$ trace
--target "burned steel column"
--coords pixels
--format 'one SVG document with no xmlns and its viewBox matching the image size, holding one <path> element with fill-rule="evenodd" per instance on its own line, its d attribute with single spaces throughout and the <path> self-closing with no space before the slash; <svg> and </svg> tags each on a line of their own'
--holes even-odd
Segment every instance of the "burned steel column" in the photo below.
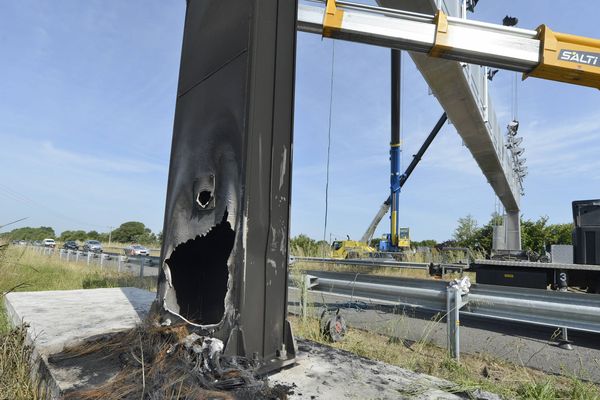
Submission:
<svg viewBox="0 0 600 400">
<path fill-rule="evenodd" d="M 214 336 L 225 343 L 225 354 L 245 356 L 261 362 L 263 371 L 275 369 L 294 361 L 295 347 L 287 318 L 288 235 L 293 115 L 296 20 L 297 1 L 289 0 L 188 0 L 179 79 L 164 225 L 164 238 L 156 307 L 164 323 L 184 322 L 201 334 Z"/>
</svg>

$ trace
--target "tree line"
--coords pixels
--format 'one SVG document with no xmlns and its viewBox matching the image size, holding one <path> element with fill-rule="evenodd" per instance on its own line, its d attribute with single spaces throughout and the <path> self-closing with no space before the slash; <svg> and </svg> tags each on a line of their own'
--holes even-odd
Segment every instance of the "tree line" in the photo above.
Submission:
<svg viewBox="0 0 600 400">
<path fill-rule="evenodd" d="M 527 219 L 521 219 L 521 235 L 522 249 L 543 254 L 547 246 L 555 244 L 572 244 L 572 233 L 574 229 L 573 223 L 553 224 L 548 224 L 548 216 L 541 216 L 537 220 Z M 491 251 L 492 245 L 493 230 L 494 226 L 501 224 L 502 220 L 500 216 L 495 214 L 491 218 L 485 225 L 479 226 L 476 220 L 470 215 L 459 219 L 457 227 L 454 232 L 453 237 L 449 244 L 457 246 L 483 250 L 488 253 Z"/>
<path fill-rule="evenodd" d="M 155 234 L 141 222 L 135 221 L 129 221 L 122 224 L 111 232 L 105 232 L 77 230 L 70 230 L 64 231 L 57 235 L 52 227 L 29 227 L 17 228 L 0 236 L 9 240 L 20 240 L 33 241 L 51 238 L 64 242 L 70 240 L 78 241 L 97 240 L 105 243 L 109 241 L 121 243 L 139 243 L 159 247 L 162 240 L 162 232 Z M 486 224 L 480 226 L 473 216 L 469 215 L 458 219 L 457 224 L 451 239 L 441 242 L 431 239 L 419 241 L 411 241 L 411 247 L 465 247 L 490 252 L 492 247 L 493 226 L 501 224 L 501 217 L 494 214 Z M 554 244 L 572 244 L 572 232 L 574 228 L 573 223 L 555 224 L 548 224 L 548 217 L 544 216 L 534 220 L 521 220 L 522 249 L 543 253 L 547 245 Z M 316 241 L 303 233 L 290 239 L 290 248 L 295 255 L 315 255 L 322 254 L 324 249 L 329 248 L 330 244 L 322 240 Z M 379 239 L 373 239 L 370 244 L 377 249 Z"/>
<path fill-rule="evenodd" d="M 432 248 L 455 247 L 465 247 L 484 252 L 488 255 L 492 248 L 494 226 L 501 225 L 502 217 L 497 214 L 493 214 L 488 222 L 480 226 L 473 216 L 469 215 L 458 219 L 452 238 L 442 242 L 431 239 L 411 242 L 411 248 L 426 247 Z M 537 220 L 527 219 L 521 219 L 521 231 L 522 249 L 543 254 L 547 246 L 554 244 L 572 244 L 572 234 L 574 227 L 573 223 L 555 224 L 548 224 L 548 216 L 541 216 Z M 323 241 L 317 241 L 303 234 L 290 238 L 290 250 L 293 255 L 316 255 L 322 253 L 321 249 L 329 244 Z M 378 244 L 381 239 L 374 239 L 369 243 L 373 248 L 378 248 Z"/>
<path fill-rule="evenodd" d="M 64 242 L 71 240 L 76 241 L 97 240 L 101 242 L 107 242 L 109 241 L 121 243 L 142 243 L 142 244 L 159 246 L 162 239 L 162 232 L 155 234 L 141 222 L 135 221 L 129 221 L 122 224 L 117 228 L 110 232 L 99 232 L 95 230 L 88 231 L 80 230 L 66 230 L 57 235 L 52 227 L 27 227 L 17 228 L 2 234 L 0 236 L 9 240 L 20 240 L 33 241 L 42 240 L 48 238 Z"/>
</svg>

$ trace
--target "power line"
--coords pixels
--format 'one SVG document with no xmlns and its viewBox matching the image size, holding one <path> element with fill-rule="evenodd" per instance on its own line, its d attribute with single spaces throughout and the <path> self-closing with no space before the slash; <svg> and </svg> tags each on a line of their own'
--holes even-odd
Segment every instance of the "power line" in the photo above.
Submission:
<svg viewBox="0 0 600 400">
<path fill-rule="evenodd" d="M 4 228 L 5 227 L 16 223 L 24 220 L 28 218 L 29 217 L 24 217 L 10 222 L 3 225 L 0 225 L 0 229 Z"/>
<path fill-rule="evenodd" d="M 328 215 L 328 196 L 329 186 L 330 164 L 331 138 L 332 116 L 333 95 L 334 79 L 334 71 L 335 49 L 335 41 L 332 40 L 331 65 L 330 88 L 329 110 L 328 127 L 328 139 L 327 154 L 326 175 L 325 198 L 325 209 L 324 222 L 323 237 L 323 241 L 327 241 L 327 237 L 326 235 L 327 231 Z"/>
<path fill-rule="evenodd" d="M 90 227 L 101 228 L 107 228 L 107 226 L 92 224 L 85 222 L 79 220 L 62 213 L 49 207 L 45 204 L 37 201 L 23 194 L 0 183 L 0 190 L 4 192 L 5 196 L 10 197 L 14 200 L 30 207 L 38 209 L 43 208 L 47 211 L 64 220 L 68 220 L 77 224 L 86 226 Z"/>
</svg>

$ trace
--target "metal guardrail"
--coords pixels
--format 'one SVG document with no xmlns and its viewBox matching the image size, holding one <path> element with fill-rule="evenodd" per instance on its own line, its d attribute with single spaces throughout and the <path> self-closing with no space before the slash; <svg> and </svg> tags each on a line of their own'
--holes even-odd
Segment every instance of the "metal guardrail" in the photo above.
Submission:
<svg viewBox="0 0 600 400">
<path fill-rule="evenodd" d="M 600 333 L 600 295 L 560 292 L 536 289 L 520 288 L 478 284 L 473 285 L 461 283 L 457 280 L 451 282 L 343 273 L 314 271 L 310 271 L 312 275 L 306 275 L 304 281 L 305 290 L 343 296 L 366 301 L 389 305 L 421 308 L 443 313 L 446 318 L 448 351 L 458 361 L 460 357 L 460 314 L 483 318 L 545 326 L 561 329 L 561 346 L 571 347 L 568 341 L 568 328 L 587 332 Z M 307 313 L 307 296 L 302 294 L 302 314 Z"/>
<path fill-rule="evenodd" d="M 360 259 L 340 259 L 330 258 L 308 257 L 302 257 L 290 256 L 290 264 L 295 262 L 318 263 L 336 265 L 353 265 L 357 266 L 380 267 L 402 268 L 421 269 L 428 269 L 430 263 L 406 262 L 402 262 L 391 259 L 378 258 Z"/>
<path fill-rule="evenodd" d="M 113 253 L 87 252 L 79 250 L 71 250 L 47 247 L 39 246 L 28 246 L 32 251 L 51 257 L 56 257 L 60 260 L 82 264 L 89 266 L 95 266 L 101 269 L 110 269 L 115 270 L 120 273 L 129 273 L 137 275 L 141 278 L 158 275 L 158 258 L 150 256 L 130 257 L 120 254 Z"/>
<path fill-rule="evenodd" d="M 600 295 L 551 291 L 547 290 L 474 284 L 468 295 L 468 304 L 460 310 L 461 314 L 484 318 L 494 319 L 590 332 L 600 333 Z M 330 272 L 326 273 L 315 272 L 315 278 L 311 290 L 351 296 L 370 300 L 444 312 L 446 308 L 446 294 L 448 283 L 443 281 L 367 276 L 356 275 L 352 278 L 351 274 Z"/>
</svg>

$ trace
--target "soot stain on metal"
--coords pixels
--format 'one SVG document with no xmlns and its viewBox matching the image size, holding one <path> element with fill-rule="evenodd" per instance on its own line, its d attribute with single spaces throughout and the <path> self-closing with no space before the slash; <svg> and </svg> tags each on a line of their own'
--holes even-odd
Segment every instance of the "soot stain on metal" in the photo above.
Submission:
<svg viewBox="0 0 600 400">
<path fill-rule="evenodd" d="M 227 293 L 229 276 L 228 260 L 234 245 L 235 233 L 227 219 L 228 213 L 226 209 L 222 220 L 205 234 L 177 245 L 165 262 L 169 267 L 172 284 L 174 288 L 180 315 L 190 322 L 200 325 L 211 325 L 219 323 L 223 319 L 225 312 L 225 298 Z"/>
</svg>

